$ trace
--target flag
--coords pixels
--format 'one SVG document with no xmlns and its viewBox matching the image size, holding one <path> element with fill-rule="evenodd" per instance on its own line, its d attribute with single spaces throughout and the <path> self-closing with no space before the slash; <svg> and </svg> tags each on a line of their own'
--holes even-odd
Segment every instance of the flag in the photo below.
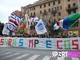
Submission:
<svg viewBox="0 0 80 60">
<path fill-rule="evenodd" d="M 21 30 L 22 29 L 26 28 L 25 27 L 23 23 L 20 25 Z"/>
<path fill-rule="evenodd" d="M 35 16 L 36 17 L 32 17 L 31 16 L 30 21 L 35 23 L 36 26 L 37 22 L 38 24 L 39 18 Z"/>
<path fill-rule="evenodd" d="M 35 29 L 38 35 L 39 34 L 43 34 L 47 32 L 47 31 L 43 22 L 42 19 L 40 19 L 35 27 Z"/>
<path fill-rule="evenodd" d="M 9 24 L 16 28 L 17 28 L 16 24 L 14 24 L 14 23 L 9 21 L 7 24 Z"/>
<path fill-rule="evenodd" d="M 69 30 L 78 20 L 80 16 L 78 12 L 73 14 L 72 14 L 69 16 L 57 22 L 59 23 L 55 24 L 53 28 L 55 28 L 56 31 L 59 25 L 62 29 L 67 30 Z"/>
<path fill-rule="evenodd" d="M 38 22 L 39 20 L 39 18 L 38 17 L 34 17 L 34 22 Z"/>
<path fill-rule="evenodd" d="M 16 27 L 12 24 L 9 24 L 8 22 L 7 26 L 7 30 L 8 29 L 10 33 L 14 32 L 14 29 L 18 28 Z"/>
<path fill-rule="evenodd" d="M 62 28 L 63 24 L 63 19 L 59 21 L 53 25 L 53 30 L 58 30 L 60 26 L 62 29 L 63 27 Z"/>
<path fill-rule="evenodd" d="M 53 30 L 58 30 L 59 28 L 59 26 L 56 22 L 53 27 Z"/>
<path fill-rule="evenodd" d="M 3 29 L 2 32 L 3 35 L 9 35 L 9 30 L 7 28 L 7 24 L 5 24 Z"/>
<path fill-rule="evenodd" d="M 15 21 L 11 19 L 9 21 L 13 23 L 17 26 L 18 26 L 18 25 L 17 21 Z"/>
<path fill-rule="evenodd" d="M 32 17 L 30 19 L 32 23 L 34 20 L 34 18 Z"/>
<path fill-rule="evenodd" d="M 47 21 L 45 20 L 43 20 L 44 25 L 47 25 Z"/>
<path fill-rule="evenodd" d="M 7 29 L 8 29 L 10 33 L 14 32 L 14 29 L 18 28 L 17 27 L 14 23 L 9 21 L 7 24 Z"/>
<path fill-rule="evenodd" d="M 13 13 L 9 16 L 9 21 L 10 21 L 17 25 L 18 26 L 20 24 L 21 20 L 22 19 Z"/>
<path fill-rule="evenodd" d="M 63 20 L 64 19 L 60 20 L 57 24 L 59 27 L 63 28 Z"/>
<path fill-rule="evenodd" d="M 9 16 L 9 21 L 7 25 L 7 29 L 8 29 L 10 33 L 15 31 L 13 30 L 16 29 L 20 23 L 22 19 L 21 18 L 20 16 L 17 16 L 14 12 L 10 14 L 12 15 Z"/>
<path fill-rule="evenodd" d="M 80 16 L 78 12 L 73 14 L 72 14 L 69 16 L 63 19 L 64 20 L 60 22 L 60 26 L 65 30 L 69 30 L 78 20 Z"/>
</svg>

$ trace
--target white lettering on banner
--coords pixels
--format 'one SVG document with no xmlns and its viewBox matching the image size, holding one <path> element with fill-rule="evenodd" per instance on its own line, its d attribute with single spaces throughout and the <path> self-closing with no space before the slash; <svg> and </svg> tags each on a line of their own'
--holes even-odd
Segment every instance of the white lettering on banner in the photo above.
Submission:
<svg viewBox="0 0 80 60">
<path fill-rule="evenodd" d="M 0 37 L 0 47 L 13 47 L 11 46 L 18 47 L 24 47 L 38 49 L 43 49 L 56 50 L 80 50 L 80 43 L 79 45 L 80 41 L 80 38 L 25 38 L 11 37 Z"/>
</svg>

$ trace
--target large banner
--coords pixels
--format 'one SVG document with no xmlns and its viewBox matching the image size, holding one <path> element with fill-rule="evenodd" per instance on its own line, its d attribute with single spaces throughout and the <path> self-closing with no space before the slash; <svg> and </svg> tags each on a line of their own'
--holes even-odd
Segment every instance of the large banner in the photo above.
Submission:
<svg viewBox="0 0 80 60">
<path fill-rule="evenodd" d="M 0 37 L 0 47 L 23 47 L 37 49 L 42 49 L 55 50 L 80 50 L 80 38 L 25 38 L 11 37 Z"/>
</svg>

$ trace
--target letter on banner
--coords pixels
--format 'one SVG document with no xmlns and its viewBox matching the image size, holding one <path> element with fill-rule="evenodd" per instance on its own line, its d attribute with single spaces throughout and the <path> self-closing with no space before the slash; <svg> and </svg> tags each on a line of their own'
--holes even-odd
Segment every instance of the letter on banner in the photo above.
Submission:
<svg viewBox="0 0 80 60">
<path fill-rule="evenodd" d="M 36 47 L 36 44 L 40 43 L 38 42 L 40 41 L 36 40 L 34 42 L 34 47 Z"/>
<path fill-rule="evenodd" d="M 52 48 L 51 45 L 51 40 L 46 40 L 46 48 Z"/>
<path fill-rule="evenodd" d="M 0 46 L 4 45 L 4 39 L 0 39 Z"/>
<path fill-rule="evenodd" d="M 8 46 L 8 40 L 9 39 L 5 38 L 4 43 L 5 46 Z"/>
<path fill-rule="evenodd" d="M 16 46 L 16 40 L 18 39 L 13 39 L 12 44 L 14 46 Z"/>
<path fill-rule="evenodd" d="M 64 42 L 61 40 L 57 40 L 57 48 L 59 49 L 63 49 L 64 48 L 60 47 L 59 43 Z"/>
<path fill-rule="evenodd" d="M 22 47 L 23 45 L 23 39 L 20 39 L 19 42 L 19 46 Z"/>
<path fill-rule="evenodd" d="M 70 40 L 65 40 L 64 43 L 64 48 L 66 49 L 70 49 Z"/>
<path fill-rule="evenodd" d="M 8 46 L 12 46 L 12 39 L 9 39 L 8 42 Z"/>
<path fill-rule="evenodd" d="M 72 40 L 72 46 L 76 46 L 73 48 L 71 49 L 79 49 L 78 40 Z"/>
<path fill-rule="evenodd" d="M 29 40 L 29 47 L 34 47 L 34 41 L 33 40 Z"/>
</svg>

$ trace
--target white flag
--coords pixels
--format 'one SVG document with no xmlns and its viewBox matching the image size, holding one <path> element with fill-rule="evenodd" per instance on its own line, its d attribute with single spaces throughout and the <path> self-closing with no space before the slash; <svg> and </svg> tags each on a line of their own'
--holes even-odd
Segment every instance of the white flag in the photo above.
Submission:
<svg viewBox="0 0 80 60">
<path fill-rule="evenodd" d="M 31 17 L 30 19 L 32 23 L 34 20 L 35 19 Z"/>
<path fill-rule="evenodd" d="M 40 19 L 35 27 L 35 29 L 38 35 L 39 34 L 43 34 L 47 32 L 47 31 L 44 24 L 42 20 Z"/>
<path fill-rule="evenodd" d="M 38 17 L 34 17 L 34 22 L 38 22 L 39 20 L 39 18 Z"/>
<path fill-rule="evenodd" d="M 59 27 L 56 22 L 53 27 L 53 30 L 58 30 L 59 28 Z"/>
<path fill-rule="evenodd" d="M 62 29 L 63 27 L 63 19 L 54 24 L 53 29 L 54 30 L 58 30 L 60 26 Z"/>
<path fill-rule="evenodd" d="M 2 34 L 5 35 L 9 35 L 9 30 L 7 29 L 7 25 L 5 25 L 2 31 Z"/>
</svg>

